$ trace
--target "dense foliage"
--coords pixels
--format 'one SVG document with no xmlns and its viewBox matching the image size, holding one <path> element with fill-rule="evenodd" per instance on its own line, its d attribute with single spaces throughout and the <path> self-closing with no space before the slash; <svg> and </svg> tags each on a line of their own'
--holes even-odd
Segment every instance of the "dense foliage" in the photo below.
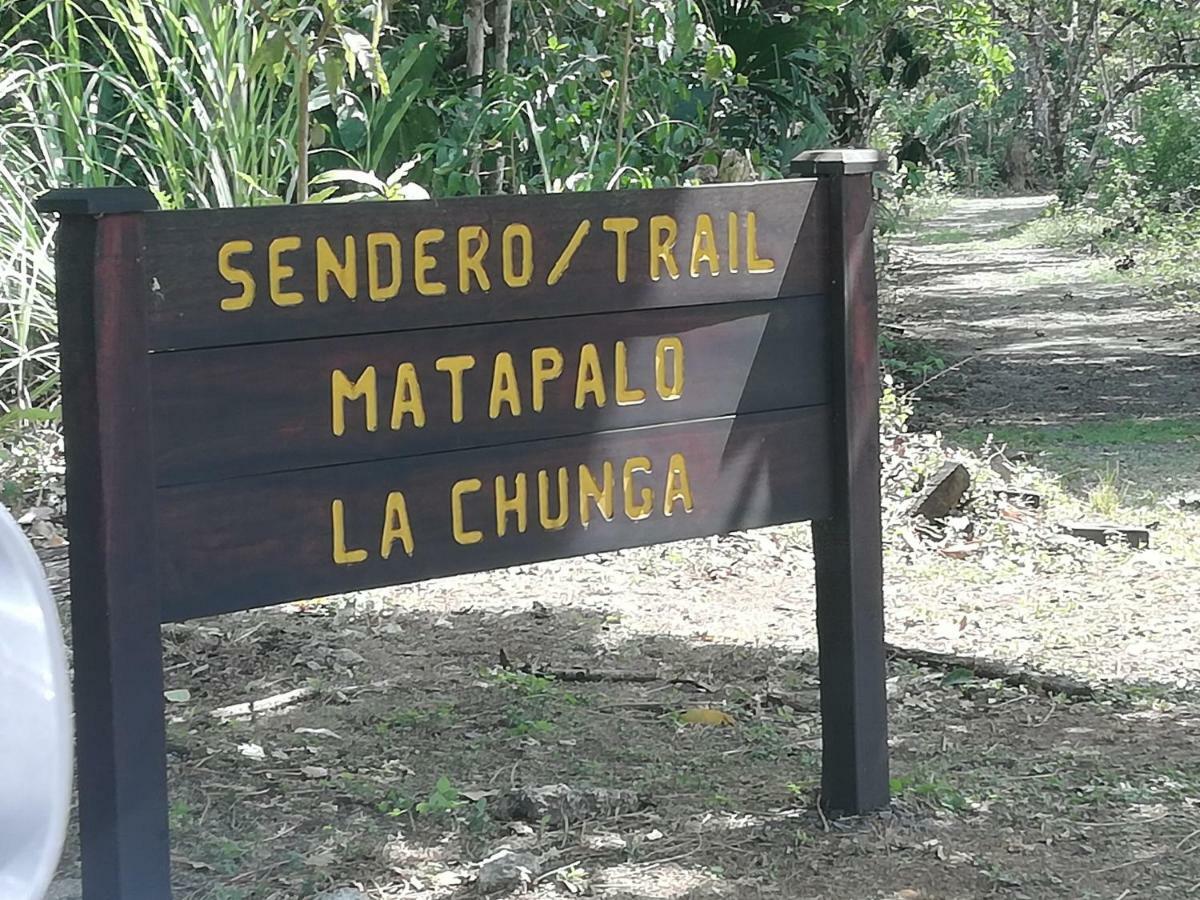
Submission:
<svg viewBox="0 0 1200 900">
<path fill-rule="evenodd" d="M 0 0 L 0 377 L 0 416 L 35 416 L 52 404 L 56 389 L 49 223 L 34 214 L 31 199 L 50 185 L 149 184 L 165 207 L 241 205 L 374 196 L 390 197 L 599 189 L 778 176 L 796 151 L 819 145 L 872 145 L 891 151 L 898 161 L 888 185 L 902 191 L 931 174 L 966 187 L 1056 187 L 1072 198 L 1091 192 L 1110 205 L 1138 201 L 1172 209 L 1197 203 L 1200 18 L 1195 0 L 547 0 L 514 5 L 510 0 L 228 0 Z"/>
</svg>

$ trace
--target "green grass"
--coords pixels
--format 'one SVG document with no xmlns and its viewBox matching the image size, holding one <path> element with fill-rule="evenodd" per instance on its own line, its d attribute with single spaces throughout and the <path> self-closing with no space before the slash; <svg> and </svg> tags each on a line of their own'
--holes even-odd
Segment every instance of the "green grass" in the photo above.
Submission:
<svg viewBox="0 0 1200 900">
<path fill-rule="evenodd" d="M 445 704 L 432 709 L 410 708 L 400 709 L 386 714 L 375 725 L 376 733 L 383 735 L 395 730 L 412 729 L 423 729 L 433 731 L 440 731 L 452 725 L 455 719 L 455 708 L 453 704 Z"/>
<path fill-rule="evenodd" d="M 996 443 L 1005 444 L 1015 449 L 1028 450 L 1052 449 L 1058 447 L 1110 447 L 1146 444 L 1165 444 L 1200 440 L 1200 421 L 1164 419 L 1135 419 L 1129 420 L 1092 422 L 1063 425 L 1025 426 L 1001 426 L 985 429 L 981 428 L 963 429 L 950 436 L 961 445 L 980 446 L 990 433 Z"/>
<path fill-rule="evenodd" d="M 1088 492 L 1088 501 L 1092 509 L 1099 514 L 1108 518 L 1113 518 L 1125 504 L 1128 496 L 1128 488 L 1120 479 L 1119 464 L 1105 467 L 1104 471 L 1100 474 L 1095 484 Z"/>
<path fill-rule="evenodd" d="M 1121 282 L 1150 293 L 1167 304 L 1185 308 L 1200 308 L 1200 242 L 1195 238 L 1200 231 L 1200 210 L 1183 213 L 1165 213 L 1149 209 L 1140 209 L 1121 216 L 1083 207 L 1067 209 L 1055 205 L 1039 218 L 1027 224 L 1007 239 L 1007 244 L 1018 247 L 1050 247 L 1089 252 L 1096 255 L 1095 278 L 1114 282 Z M 1126 257 L 1134 264 L 1121 272 L 1112 265 L 1115 258 Z"/>
<path fill-rule="evenodd" d="M 983 445 L 990 433 L 995 444 L 1036 457 L 1037 470 L 1042 474 L 1028 485 L 1039 492 L 1053 494 L 1060 490 L 1076 499 L 1076 516 L 1098 515 L 1110 519 L 1123 518 L 1153 508 L 1156 519 L 1167 513 L 1160 505 L 1165 501 L 1174 509 L 1173 497 L 1194 490 L 1195 457 L 1200 448 L 1200 419 L 1130 419 L 1036 426 L 1020 426 L 966 429 L 945 435 L 951 444 L 975 451 Z"/>
<path fill-rule="evenodd" d="M 939 807 L 955 812 L 960 812 L 969 808 L 971 804 L 965 795 L 955 786 L 941 776 L 924 773 L 915 773 L 893 778 L 889 781 L 893 796 L 917 799 L 935 807 Z"/>
<path fill-rule="evenodd" d="M 1096 211 L 1081 208 L 1066 210 L 1054 203 L 1042 215 L 1013 232 L 1008 238 L 1014 245 L 1032 247 L 1078 248 L 1101 241 L 1106 230 L 1114 226 L 1117 220 Z"/>
</svg>

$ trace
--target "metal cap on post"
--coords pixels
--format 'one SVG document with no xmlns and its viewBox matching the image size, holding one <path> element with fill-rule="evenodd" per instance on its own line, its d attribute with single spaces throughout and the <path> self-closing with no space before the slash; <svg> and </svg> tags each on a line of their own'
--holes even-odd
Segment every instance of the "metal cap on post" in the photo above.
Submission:
<svg viewBox="0 0 1200 900">
<path fill-rule="evenodd" d="M 159 209 L 159 205 L 153 195 L 144 188 L 127 186 L 53 189 L 39 196 L 35 202 L 36 211 L 43 213 L 57 213 L 63 215 L 99 215 L 150 211 Z"/>
<path fill-rule="evenodd" d="M 881 151 L 870 149 L 831 149 L 805 151 L 792 160 L 789 172 L 791 176 L 806 177 L 869 174 L 887 169 L 887 155 Z"/>
</svg>

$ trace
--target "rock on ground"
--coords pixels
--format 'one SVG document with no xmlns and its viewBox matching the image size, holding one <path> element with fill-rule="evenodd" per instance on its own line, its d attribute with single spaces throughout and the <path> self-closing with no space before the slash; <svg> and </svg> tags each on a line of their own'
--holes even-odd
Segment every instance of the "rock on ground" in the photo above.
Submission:
<svg viewBox="0 0 1200 900">
<path fill-rule="evenodd" d="M 323 892 L 317 896 L 316 900 L 367 900 L 367 895 L 358 889 L 350 887 L 341 887 Z"/>
<path fill-rule="evenodd" d="M 541 871 L 540 859 L 534 854 L 526 851 L 501 849 L 481 862 L 477 880 L 478 892 L 486 896 L 526 888 Z"/>
</svg>

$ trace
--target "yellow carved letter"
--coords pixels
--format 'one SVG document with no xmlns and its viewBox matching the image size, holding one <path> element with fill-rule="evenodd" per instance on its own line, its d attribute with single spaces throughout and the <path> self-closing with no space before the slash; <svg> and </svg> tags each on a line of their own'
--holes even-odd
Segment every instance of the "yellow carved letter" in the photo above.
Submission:
<svg viewBox="0 0 1200 900">
<path fill-rule="evenodd" d="M 668 215 L 657 215 L 650 218 L 650 259 L 649 268 L 651 280 L 658 281 L 661 277 L 661 270 L 664 265 L 672 280 L 679 278 L 679 271 L 673 252 L 678 237 L 678 227 L 674 218 Z"/>
<path fill-rule="evenodd" d="M 684 386 L 684 351 L 681 339 L 674 336 L 659 338 L 656 345 L 655 356 L 656 390 L 662 400 L 673 400 L 681 397 Z M 670 381 L 668 384 L 668 366 L 667 351 L 671 352 Z"/>
<path fill-rule="evenodd" d="M 394 542 L 399 540 L 408 556 L 412 557 L 414 544 L 404 494 L 394 490 L 387 497 L 381 543 L 380 556 L 384 559 L 389 559 Z"/>
<path fill-rule="evenodd" d="M 757 254 L 757 229 L 756 214 L 748 211 L 746 223 L 747 234 L 746 238 L 747 268 L 750 273 L 768 273 L 774 271 L 775 263 L 773 259 L 765 258 L 759 258 Z"/>
<path fill-rule="evenodd" d="M 326 302 L 330 299 L 329 276 L 334 275 L 343 293 L 350 299 L 356 299 L 358 291 L 356 250 L 354 237 L 348 234 L 344 239 L 344 258 L 339 262 L 327 239 L 321 235 L 316 238 L 317 292 L 318 302 Z"/>
<path fill-rule="evenodd" d="M 399 293 L 402 277 L 401 248 L 399 238 L 391 232 L 371 232 L 367 236 L 368 295 L 371 300 L 379 302 L 393 298 Z M 388 250 L 389 258 L 390 282 L 385 285 L 380 282 L 380 268 L 379 251 L 384 248 Z"/>
<path fill-rule="evenodd" d="M 634 474 L 640 472 L 651 474 L 651 462 L 648 458 L 639 456 L 626 460 L 623 469 L 623 493 L 625 514 L 632 521 L 644 519 L 651 514 L 653 507 L 653 491 L 648 487 L 641 488 L 640 493 L 641 503 L 634 503 L 636 486 L 633 479 Z"/>
<path fill-rule="evenodd" d="M 562 252 L 552 269 L 547 279 L 547 285 L 553 286 L 559 281 L 569 266 L 573 257 L 590 229 L 591 224 L 590 219 L 584 219 L 579 224 L 569 242 Z"/>
<path fill-rule="evenodd" d="M 618 283 L 625 283 L 628 275 L 628 235 L 639 226 L 639 220 L 634 217 L 607 217 L 602 222 L 603 229 L 616 234 L 616 275 Z"/>
<path fill-rule="evenodd" d="M 545 396 L 545 384 L 561 376 L 563 370 L 564 360 L 562 354 L 556 347 L 538 347 L 533 349 L 531 353 L 532 369 L 532 409 L 539 412 L 544 408 Z"/>
<path fill-rule="evenodd" d="M 282 285 L 284 280 L 294 275 L 294 268 L 282 262 L 282 253 L 296 250 L 301 247 L 301 239 L 297 236 L 284 236 L 272 240 L 268 246 L 268 269 L 271 299 L 278 306 L 292 306 L 301 303 L 304 299 L 302 293 L 291 291 L 284 291 Z"/>
<path fill-rule="evenodd" d="M 527 526 L 527 477 L 525 473 L 518 473 L 514 478 L 515 493 L 511 498 L 507 496 L 506 479 L 501 475 L 495 477 L 495 506 L 497 535 L 502 537 L 506 534 L 508 514 L 515 513 L 518 533 L 525 533 Z"/>
<path fill-rule="evenodd" d="M 439 228 L 431 228 L 418 231 L 414 240 L 414 282 L 419 293 L 426 296 L 443 296 L 447 291 L 446 285 L 441 282 L 429 280 L 426 275 L 437 266 L 437 260 L 428 254 L 427 249 L 430 244 L 441 242 L 445 236 L 444 230 Z"/>
<path fill-rule="evenodd" d="M 673 512 L 672 508 L 676 500 L 681 500 L 685 513 L 691 513 L 693 509 L 693 501 L 686 466 L 686 461 L 681 453 L 674 453 L 670 458 L 668 466 L 668 476 L 664 496 L 664 514 L 670 516 Z"/>
<path fill-rule="evenodd" d="M 636 405 L 644 402 L 646 395 L 644 390 L 639 388 L 629 388 L 628 381 L 627 348 L 624 341 L 617 341 L 615 345 L 615 398 L 618 405 Z"/>
<path fill-rule="evenodd" d="M 692 277 L 699 277 L 700 262 L 707 263 L 710 275 L 715 276 L 719 274 L 720 269 L 719 254 L 717 249 L 714 228 L 711 217 L 706 214 L 698 214 L 693 237 L 690 265 L 690 273 Z"/>
<path fill-rule="evenodd" d="M 606 403 L 606 391 L 603 379 L 599 356 L 596 344 L 587 343 L 582 346 L 580 351 L 575 398 L 575 405 L 577 409 L 583 409 L 586 404 L 587 395 L 592 394 L 597 407 L 603 407 Z"/>
<path fill-rule="evenodd" d="M 398 366 L 390 424 L 391 430 L 399 430 L 402 426 L 405 414 L 410 414 L 414 427 L 424 427 L 426 419 L 421 390 L 415 367 L 411 362 L 404 362 Z"/>
<path fill-rule="evenodd" d="M 613 518 L 614 502 L 613 492 L 614 482 L 614 469 L 611 462 L 604 461 L 602 471 L 603 486 L 598 485 L 590 469 L 584 464 L 579 465 L 579 501 L 581 522 L 584 527 L 589 526 L 590 516 L 589 500 L 593 501 L 605 520 L 610 522 Z"/>
<path fill-rule="evenodd" d="M 510 353 L 503 351 L 495 356 L 489 406 L 489 418 L 494 419 L 499 418 L 501 405 L 507 403 L 511 416 L 521 416 L 521 403 L 517 385 L 515 367 Z"/>
<path fill-rule="evenodd" d="M 727 260 L 727 265 L 730 273 L 737 273 L 739 269 L 739 252 L 740 222 L 737 213 L 729 212 L 727 218 L 728 253 Z"/>
<path fill-rule="evenodd" d="M 481 290 L 490 291 L 490 280 L 483 266 L 483 261 L 490 244 L 489 236 L 481 225 L 461 226 L 458 231 L 458 280 L 460 293 L 465 294 L 470 292 L 471 278 L 473 274 Z"/>
<path fill-rule="evenodd" d="M 226 241 L 220 248 L 218 254 L 218 270 L 228 283 L 242 286 L 242 293 L 238 296 L 225 298 L 220 301 L 220 308 L 224 311 L 236 311 L 248 308 L 254 300 L 256 287 L 254 278 L 249 271 L 231 265 L 230 257 L 253 252 L 253 243 L 247 240 Z"/>
<path fill-rule="evenodd" d="M 332 530 L 332 557 L 335 564 L 353 564 L 365 561 L 368 555 L 366 549 L 348 549 L 346 545 L 345 528 L 345 515 L 344 504 L 341 499 L 333 499 L 331 506 Z"/>
<path fill-rule="evenodd" d="M 451 382 L 451 413 L 452 421 L 456 423 L 463 421 L 463 372 L 474 367 L 476 361 L 474 357 L 470 354 L 438 358 L 435 364 L 435 368 L 440 371 L 449 373 Z"/>
<path fill-rule="evenodd" d="M 452 529 L 454 538 L 460 545 L 468 545 L 480 542 L 483 538 L 482 532 L 475 530 L 468 531 L 464 529 L 464 517 L 462 505 L 462 498 L 464 494 L 476 492 L 482 488 L 482 482 L 475 478 L 458 480 L 453 486 L 451 491 L 452 513 Z"/>
<path fill-rule="evenodd" d="M 502 234 L 502 255 L 504 279 L 508 287 L 517 288 L 526 286 L 531 282 L 533 275 L 533 240 L 532 233 L 528 226 L 518 223 L 507 225 Z M 521 271 L 517 272 L 515 266 L 514 242 L 518 237 L 521 242 Z"/>
<path fill-rule="evenodd" d="M 332 418 L 332 430 L 335 437 L 345 434 L 345 404 L 349 401 L 365 399 L 365 415 L 366 431 L 371 432 L 377 431 L 378 413 L 376 382 L 376 371 L 374 366 L 367 366 L 356 380 L 351 381 L 341 369 L 334 369 L 331 376 Z"/>
<path fill-rule="evenodd" d="M 550 482 L 549 473 L 545 470 L 538 470 L 539 519 L 541 526 L 544 530 L 559 530 L 565 526 L 569 516 L 569 488 L 568 471 L 566 467 L 559 467 L 557 473 L 558 513 L 554 516 L 550 516 Z"/>
</svg>

